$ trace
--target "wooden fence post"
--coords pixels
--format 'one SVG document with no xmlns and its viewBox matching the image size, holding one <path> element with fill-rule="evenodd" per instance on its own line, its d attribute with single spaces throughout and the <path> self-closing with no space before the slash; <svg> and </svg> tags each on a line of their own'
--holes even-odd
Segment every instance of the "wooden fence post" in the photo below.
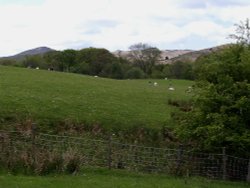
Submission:
<svg viewBox="0 0 250 188">
<path fill-rule="evenodd" d="M 180 143 L 179 148 L 177 152 L 177 162 L 176 175 L 180 175 L 180 171 L 182 162 L 183 152 L 183 145 L 181 144 Z"/>
<path fill-rule="evenodd" d="M 33 149 L 35 145 L 36 131 L 36 124 L 34 123 L 33 122 L 31 128 L 31 132 L 32 136 L 31 134 L 32 144 Z"/>
<path fill-rule="evenodd" d="M 226 166 L 227 164 L 227 162 L 226 149 L 224 146 L 222 149 L 222 171 L 223 175 L 222 173 L 222 179 L 225 180 L 226 180 L 227 172 Z"/>
<path fill-rule="evenodd" d="M 35 142 L 36 142 L 35 138 L 36 140 L 36 124 L 34 123 L 32 123 L 31 128 L 31 142 L 32 146 L 31 144 L 32 152 L 31 150 L 33 161 L 34 164 L 36 160 L 36 156 L 35 158 L 36 154 L 36 151 L 37 153 Z"/>
<path fill-rule="evenodd" d="M 108 169 L 111 169 L 112 167 L 112 134 L 110 134 L 108 141 L 108 162 L 107 160 L 108 164 Z"/>
<path fill-rule="evenodd" d="M 248 172 L 246 180 L 249 184 L 250 182 L 250 159 L 249 157 L 248 168 Z"/>
</svg>

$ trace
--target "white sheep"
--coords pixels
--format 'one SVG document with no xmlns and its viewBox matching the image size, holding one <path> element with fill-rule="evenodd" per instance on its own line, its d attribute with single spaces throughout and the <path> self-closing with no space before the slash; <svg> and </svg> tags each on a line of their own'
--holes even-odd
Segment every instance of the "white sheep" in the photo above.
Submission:
<svg viewBox="0 0 250 188">
<path fill-rule="evenodd" d="M 187 90 L 184 92 L 191 93 L 193 89 L 192 86 L 189 86 Z"/>
</svg>

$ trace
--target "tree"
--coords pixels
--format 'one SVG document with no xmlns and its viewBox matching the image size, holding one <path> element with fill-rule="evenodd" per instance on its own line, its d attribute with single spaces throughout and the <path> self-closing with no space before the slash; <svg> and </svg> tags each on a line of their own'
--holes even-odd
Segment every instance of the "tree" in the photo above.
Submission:
<svg viewBox="0 0 250 188">
<path fill-rule="evenodd" d="M 21 65 L 17 60 L 4 58 L 0 58 L 0 65 L 13 66 L 21 66 Z"/>
<path fill-rule="evenodd" d="M 193 101 L 193 109 L 189 112 L 174 116 L 175 119 L 179 124 L 175 130 L 180 139 L 186 142 L 189 142 L 197 146 L 197 148 L 214 151 L 223 147 L 227 147 L 227 152 L 236 154 L 246 157 L 250 155 L 250 115 L 249 117 L 250 108 L 250 36 L 249 19 L 247 19 L 245 23 L 236 24 L 236 34 L 230 35 L 230 37 L 236 39 L 237 44 L 231 45 L 223 50 L 209 55 L 200 59 L 195 69 L 197 78 L 195 90 L 195 97 Z"/>
<path fill-rule="evenodd" d="M 104 67 L 100 76 L 112 78 L 117 79 L 123 79 L 124 77 L 124 73 L 125 75 L 124 70 L 122 64 L 121 64 L 117 62 L 113 62 L 115 63 L 110 63 L 108 64 Z"/>
<path fill-rule="evenodd" d="M 106 49 L 90 48 L 86 48 L 81 50 L 77 53 L 77 62 L 84 62 L 88 64 L 89 64 L 90 72 L 88 72 L 92 75 L 100 75 L 107 64 L 116 62 L 117 61 L 116 57 L 107 50 Z"/>
<path fill-rule="evenodd" d="M 74 50 L 72 49 L 69 49 L 62 51 L 60 55 L 60 61 L 61 61 L 63 68 L 62 66 L 63 71 L 71 72 L 70 71 L 71 67 L 73 67 L 75 65 L 76 61 L 76 53 L 78 53 Z"/>
<path fill-rule="evenodd" d="M 44 58 L 43 60 L 42 56 L 38 55 L 29 55 L 31 56 L 26 56 L 24 60 L 22 62 L 23 66 L 33 68 L 39 67 L 40 68 L 47 69 L 47 65 L 44 62 Z"/>
<path fill-rule="evenodd" d="M 49 68 L 57 71 L 63 71 L 63 63 L 62 65 L 60 58 L 61 60 L 61 52 L 57 51 L 49 51 L 51 52 L 47 52 L 46 55 L 45 53 L 43 57 Z"/>
<path fill-rule="evenodd" d="M 131 51 L 131 57 L 130 57 L 134 64 L 141 68 L 145 73 L 149 75 L 152 73 L 152 69 L 153 67 L 157 62 L 160 56 L 161 52 L 160 50 L 147 44 L 142 43 L 138 43 L 138 44 L 131 45 L 129 48 Z"/>
<path fill-rule="evenodd" d="M 171 64 L 170 63 L 169 70 L 170 68 L 170 73 L 169 77 L 179 79 L 193 79 L 192 70 L 192 64 L 188 62 L 177 61 L 175 62 Z"/>
<path fill-rule="evenodd" d="M 229 38 L 235 39 L 239 44 L 248 45 L 249 47 L 250 43 L 250 25 L 248 17 L 244 23 L 242 20 L 239 24 L 235 24 L 236 28 L 235 34 L 233 34 L 229 35 Z"/>
<path fill-rule="evenodd" d="M 203 65 L 200 70 L 199 80 L 196 84 L 196 96 L 193 102 L 193 110 L 187 113 L 174 117 L 180 125 L 177 127 L 176 132 L 180 139 L 194 143 L 199 148 L 211 151 L 214 151 L 221 147 L 228 147 L 228 153 L 234 153 L 236 152 L 240 155 L 250 155 L 250 119 L 249 115 L 250 109 L 250 59 L 249 57 L 250 49 L 241 45 L 235 45 L 222 51 L 204 58 Z"/>
<path fill-rule="evenodd" d="M 71 69 L 71 70 L 73 73 L 86 74 L 86 75 L 90 74 L 90 68 L 89 64 L 85 62 L 80 62 L 82 63 L 76 63 Z"/>
<path fill-rule="evenodd" d="M 125 77 L 131 79 L 141 79 L 145 77 L 144 72 L 138 67 L 133 67 L 127 71 Z"/>
</svg>

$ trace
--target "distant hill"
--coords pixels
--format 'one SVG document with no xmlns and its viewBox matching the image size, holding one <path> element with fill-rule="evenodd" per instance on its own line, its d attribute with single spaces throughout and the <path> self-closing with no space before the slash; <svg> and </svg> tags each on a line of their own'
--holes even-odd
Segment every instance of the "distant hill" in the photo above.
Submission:
<svg viewBox="0 0 250 188">
<path fill-rule="evenodd" d="M 193 62 L 194 61 L 199 57 L 203 55 L 207 55 L 208 54 L 230 46 L 230 44 L 224 44 L 226 45 L 222 45 L 209 48 L 200 50 L 179 49 L 171 50 L 162 50 L 161 52 L 161 56 L 159 60 L 159 63 L 164 64 L 170 64 L 176 61 L 189 61 Z M 12 56 L 4 57 L 2 58 L 7 59 L 21 60 L 27 56 L 34 55 L 42 55 L 46 53 L 51 51 L 55 51 L 55 50 L 48 47 L 40 47 L 32 49 L 31 49 Z M 124 58 L 131 60 L 130 51 L 124 51 L 118 50 L 112 53 L 116 56 Z"/>
<path fill-rule="evenodd" d="M 167 60 L 183 55 L 187 53 L 193 52 L 193 50 L 179 50 L 175 49 L 177 50 L 162 50 L 161 52 L 161 56 L 159 61 L 163 63 L 166 63 Z M 118 57 L 124 57 L 122 58 L 130 59 L 130 53 L 132 52 L 128 51 L 122 51 L 118 50 L 112 53 L 114 54 L 114 55 Z"/>
<path fill-rule="evenodd" d="M 159 63 L 166 64 L 170 64 L 177 61 L 188 61 L 193 62 L 198 58 L 203 55 L 206 55 L 228 47 L 231 45 L 229 44 L 224 44 L 226 45 L 222 45 L 209 48 L 200 50 L 188 50 L 190 49 L 181 50 L 175 49 L 177 50 L 162 50 L 161 56 L 159 60 Z M 120 57 L 126 58 L 129 59 L 130 57 L 130 51 L 118 51 L 120 50 L 113 52 L 114 55 Z"/>
<path fill-rule="evenodd" d="M 26 56 L 37 55 L 42 55 L 46 53 L 52 51 L 56 51 L 52 49 L 47 47 L 39 47 L 37 48 L 31 49 L 17 54 L 12 56 L 4 57 L 2 58 L 6 59 L 9 59 L 20 60 L 26 57 Z"/>
<path fill-rule="evenodd" d="M 216 52 L 223 49 L 227 48 L 231 46 L 231 44 L 224 44 L 226 45 L 222 45 L 213 47 L 200 50 L 195 51 L 191 51 L 187 53 L 171 58 L 170 59 L 165 61 L 165 63 L 172 63 L 178 61 L 186 61 L 193 62 L 198 58 L 202 56 L 207 55 L 211 53 Z"/>
<path fill-rule="evenodd" d="M 177 57 L 179 57 L 186 54 L 193 52 L 195 51 L 191 50 L 179 50 L 175 49 L 177 50 L 163 50 L 161 54 L 161 57 L 160 61 L 164 63 L 164 64 L 168 62 L 168 61 Z"/>
</svg>

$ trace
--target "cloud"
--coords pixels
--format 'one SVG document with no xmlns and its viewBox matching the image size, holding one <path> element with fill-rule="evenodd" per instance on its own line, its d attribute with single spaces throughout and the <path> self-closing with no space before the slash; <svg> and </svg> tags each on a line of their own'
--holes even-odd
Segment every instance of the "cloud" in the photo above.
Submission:
<svg viewBox="0 0 250 188">
<path fill-rule="evenodd" d="M 37 4 L 35 5 L 41 4 L 45 1 L 43 0 L 0 0 L 0 5 L 4 5 L 15 4 L 20 4 L 24 5 Z"/>
<path fill-rule="evenodd" d="M 247 0 L 236 0 L 238 1 L 232 0 L 202 0 L 198 1 L 196 0 L 187 0 L 185 1 L 179 1 L 178 5 L 185 8 L 198 9 L 206 9 L 208 7 L 215 7 L 222 8 L 226 7 L 241 6 L 248 5 L 249 3 L 249 1 Z"/>
<path fill-rule="evenodd" d="M 89 1 L 85 0 L 41 0 L 40 3 L 30 3 L 26 0 L 26 3 L 16 3 L 12 0 L 11 3 L 0 4 L 0 21 L 1 25 L 0 36 L 0 56 L 11 55 L 27 49 L 46 45 L 52 48 L 59 49 L 73 48 L 77 49 L 90 46 L 107 48 L 112 51 L 119 49 L 125 50 L 134 43 L 141 42 L 146 42 L 163 49 L 170 48 L 179 48 L 181 45 L 183 48 L 196 49 L 227 42 L 226 37 L 234 31 L 233 24 L 246 19 L 249 14 L 250 6 L 250 2 L 242 0 L 237 1 L 225 0 L 218 0 L 214 1 L 202 0 L 201 1 L 193 0 L 178 1 L 174 0 L 126 0 L 93 0 Z"/>
<path fill-rule="evenodd" d="M 117 26 L 118 24 L 119 26 L 119 22 L 112 20 L 107 20 L 101 19 L 99 20 L 92 20 L 88 21 L 85 25 L 85 29 L 83 29 L 83 34 L 92 35 L 100 34 L 101 33 L 103 29 L 108 28 L 113 28 Z M 78 28 L 80 29 L 83 27 Z"/>
<path fill-rule="evenodd" d="M 225 7 L 232 6 L 230 7 L 237 6 L 242 6 L 249 5 L 249 1 L 247 0 L 236 0 L 238 1 L 232 0 L 223 0 L 209 1 L 207 0 L 208 4 L 213 5 L 211 6 L 222 7 L 222 8 Z"/>
</svg>

